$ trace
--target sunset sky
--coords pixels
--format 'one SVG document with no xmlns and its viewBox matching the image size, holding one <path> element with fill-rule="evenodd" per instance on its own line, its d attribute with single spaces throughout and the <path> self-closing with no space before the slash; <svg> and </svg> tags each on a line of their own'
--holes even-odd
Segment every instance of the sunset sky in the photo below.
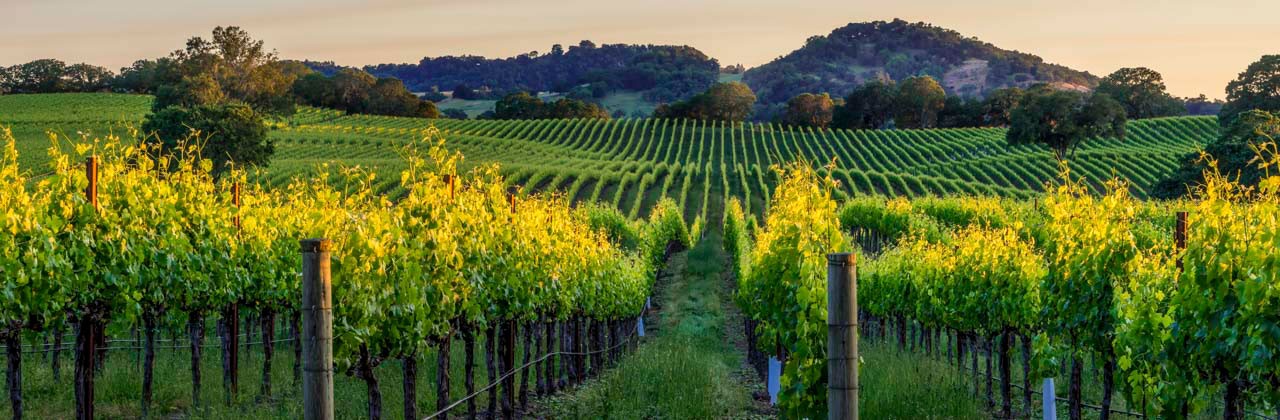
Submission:
<svg viewBox="0 0 1280 420">
<path fill-rule="evenodd" d="M 108 2 L 83 0 L 0 0 L 5 17 L 0 18 L 0 65 L 11 65 L 39 58 L 56 58 L 69 62 L 88 62 L 117 70 L 135 60 L 166 55 L 194 35 L 207 36 L 216 25 L 240 25 L 286 58 L 328 60 L 347 65 L 418 61 L 423 56 L 474 54 L 494 57 L 549 50 L 552 44 L 575 44 L 584 38 L 601 43 L 688 44 L 727 64 L 759 65 L 800 47 L 808 36 L 828 34 L 832 29 L 853 22 L 899 18 L 933 23 L 1005 48 L 1036 54 L 1050 61 L 1103 76 L 1120 67 L 1147 66 L 1163 73 L 1171 94 L 1222 98 L 1225 84 L 1263 54 L 1280 54 L 1280 1 L 1272 0 L 977 0 L 863 1 L 859 0 L 777 1 L 648 0 L 644 1 L 350 0 L 116 0 Z"/>
</svg>

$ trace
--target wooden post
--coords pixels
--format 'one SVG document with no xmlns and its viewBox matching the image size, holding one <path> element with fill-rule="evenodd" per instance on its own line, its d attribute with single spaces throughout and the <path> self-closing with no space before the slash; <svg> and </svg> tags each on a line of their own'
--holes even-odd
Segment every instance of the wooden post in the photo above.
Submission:
<svg viewBox="0 0 1280 420">
<path fill-rule="evenodd" d="M 331 241 L 327 239 L 309 239 L 301 241 L 303 285 L 301 311 L 303 315 L 303 388 L 304 420 L 332 420 L 334 416 L 333 385 L 332 328 L 330 262 Z"/>
<path fill-rule="evenodd" d="M 1180 273 L 1183 268 L 1183 260 L 1180 252 L 1186 248 L 1187 230 L 1187 212 L 1183 211 L 1176 212 L 1176 219 L 1175 242 L 1177 258 L 1176 259 L 1176 265 Z"/>
<path fill-rule="evenodd" d="M 828 321 L 827 357 L 828 375 L 828 420 L 856 420 L 858 416 L 858 367 L 856 275 L 856 263 L 854 254 L 846 253 L 828 254 L 828 280 L 827 289 Z"/>
<path fill-rule="evenodd" d="M 227 314 L 229 318 L 226 322 L 228 331 L 230 353 L 229 358 L 231 395 L 238 395 L 238 390 L 239 366 L 238 368 L 240 342 L 239 337 L 239 308 L 237 302 L 233 302 L 227 310 Z M 232 203 L 237 210 L 233 220 L 234 225 L 239 233 L 241 227 L 241 220 L 238 210 L 241 206 L 241 185 L 237 182 L 232 185 Z"/>
<path fill-rule="evenodd" d="M 447 184 L 449 193 L 450 200 L 455 197 L 455 177 L 450 174 L 445 174 L 441 176 L 443 177 L 443 181 Z"/>
<path fill-rule="evenodd" d="M 98 160 L 96 156 L 88 156 L 86 163 L 86 176 L 88 180 L 88 186 L 86 190 L 86 195 L 88 200 L 96 211 L 99 207 L 98 202 Z"/>
<path fill-rule="evenodd" d="M 78 318 L 77 341 L 77 353 L 75 375 L 75 393 L 77 398 L 76 415 L 77 419 L 91 419 L 95 418 L 94 409 L 94 378 L 97 367 L 95 363 L 96 344 L 97 338 L 94 334 L 97 330 L 97 323 L 92 313 L 85 313 Z M 88 184 L 86 191 L 86 200 L 93 206 L 95 213 L 98 209 L 98 160 L 96 156 L 88 156 L 85 167 Z M 86 310 L 95 311 L 94 307 Z"/>
</svg>

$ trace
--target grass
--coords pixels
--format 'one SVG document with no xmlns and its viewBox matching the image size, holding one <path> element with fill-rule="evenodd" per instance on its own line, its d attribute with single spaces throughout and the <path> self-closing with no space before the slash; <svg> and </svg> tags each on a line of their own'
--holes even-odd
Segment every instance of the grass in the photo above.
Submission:
<svg viewBox="0 0 1280 420">
<path fill-rule="evenodd" d="M 750 391 L 737 376 L 741 363 L 739 354 L 724 341 L 728 301 L 720 282 L 721 270 L 719 240 L 708 235 L 690 251 L 673 256 L 668 270 L 670 277 L 659 281 L 659 290 L 654 301 L 659 312 L 649 318 L 651 330 L 648 341 L 613 370 L 608 372 L 577 391 L 545 401 L 545 411 L 553 418 L 676 418 L 717 418 L 738 417 L 753 411 Z"/>
<path fill-rule="evenodd" d="M 652 325 L 656 330 L 648 341 L 614 369 L 575 392 L 544 401 L 544 410 L 553 418 L 738 418 L 771 417 L 775 415 L 765 403 L 752 400 L 752 394 L 764 390 L 761 381 L 743 361 L 743 349 L 734 347 L 734 334 L 741 335 L 740 322 L 724 277 L 724 255 L 719 232 L 708 232 L 691 251 L 672 257 L 669 278 L 660 282 L 657 302 L 660 310 Z M 888 419 L 980 419 L 989 417 L 967 387 L 966 377 L 944 362 L 908 352 L 900 352 L 891 344 L 868 342 L 861 349 L 863 363 L 860 374 L 860 415 L 865 418 Z"/>
<path fill-rule="evenodd" d="M 859 349 L 862 360 L 859 375 L 859 412 L 863 418 L 890 419 L 973 419 L 990 418 L 980 408 L 979 401 L 966 391 L 964 377 L 943 362 L 922 357 L 918 355 L 899 351 L 890 345 L 877 342 L 866 343 Z"/>
</svg>

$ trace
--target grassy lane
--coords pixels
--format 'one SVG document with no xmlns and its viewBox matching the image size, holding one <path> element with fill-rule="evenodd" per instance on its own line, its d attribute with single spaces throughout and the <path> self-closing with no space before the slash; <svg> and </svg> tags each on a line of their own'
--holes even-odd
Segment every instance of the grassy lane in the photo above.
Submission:
<svg viewBox="0 0 1280 420">
<path fill-rule="evenodd" d="M 718 235 L 710 233 L 691 250 L 674 255 L 659 281 L 654 302 L 655 310 L 646 320 L 649 327 L 647 341 L 634 353 L 627 356 L 619 367 L 606 373 L 575 392 L 544 401 L 543 414 L 556 418 L 735 418 L 769 416 L 767 409 L 751 399 L 753 388 L 762 389 L 760 383 L 741 361 L 741 354 L 731 343 L 726 326 L 731 325 L 732 301 L 722 282 L 723 256 Z"/>
</svg>

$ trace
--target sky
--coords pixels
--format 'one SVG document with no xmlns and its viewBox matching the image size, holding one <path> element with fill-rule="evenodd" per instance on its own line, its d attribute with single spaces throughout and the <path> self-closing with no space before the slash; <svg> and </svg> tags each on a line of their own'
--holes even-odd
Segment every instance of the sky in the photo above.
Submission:
<svg viewBox="0 0 1280 420">
<path fill-rule="evenodd" d="M 688 44 L 719 60 L 723 64 L 759 65 L 798 49 L 810 35 L 824 35 L 846 23 L 898 18 L 932 23 L 996 45 L 1038 55 L 1046 60 L 1103 76 L 1121 67 L 1145 66 L 1161 72 L 1172 95 L 1223 97 L 1225 84 L 1264 54 L 1280 54 L 1280 0 L 923 0 L 875 1 L 853 0 L 783 1 L 739 0 L 518 0 L 111 0 L 0 0 L 0 65 L 11 65 L 41 58 L 56 58 L 68 62 L 87 62 L 116 70 L 138 59 L 161 57 L 183 46 L 189 36 L 208 36 L 214 26 L 241 26 L 285 58 L 331 60 L 344 65 L 415 62 L 425 56 L 470 54 L 497 57 L 549 50 L 552 44 L 570 45 L 587 38 L 597 43 Z"/>
</svg>

